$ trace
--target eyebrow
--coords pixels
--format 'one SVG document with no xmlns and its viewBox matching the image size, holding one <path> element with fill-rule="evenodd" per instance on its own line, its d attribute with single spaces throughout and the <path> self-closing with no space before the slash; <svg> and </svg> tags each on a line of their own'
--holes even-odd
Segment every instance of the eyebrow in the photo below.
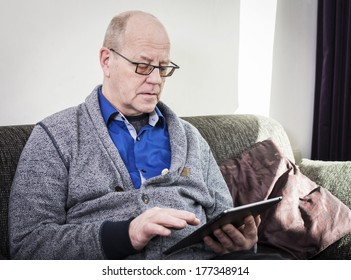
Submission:
<svg viewBox="0 0 351 280">
<path fill-rule="evenodd" d="M 140 59 L 145 60 L 149 63 L 152 64 L 150 63 L 154 60 L 148 56 L 144 55 L 140 55 Z M 159 62 L 159 65 L 162 65 L 163 63 L 168 65 L 169 63 L 170 65 L 171 60 L 169 59 L 162 61 Z"/>
</svg>

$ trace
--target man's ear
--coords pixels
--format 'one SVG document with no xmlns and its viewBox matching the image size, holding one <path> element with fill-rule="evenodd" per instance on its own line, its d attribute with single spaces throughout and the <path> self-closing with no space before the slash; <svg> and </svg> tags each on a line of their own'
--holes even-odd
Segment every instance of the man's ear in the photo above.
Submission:
<svg viewBox="0 0 351 280">
<path fill-rule="evenodd" d="M 109 77 L 110 77 L 110 57 L 111 53 L 110 50 L 104 47 L 103 46 L 100 50 L 100 64 L 102 69 L 104 73 L 104 76 Z"/>
</svg>

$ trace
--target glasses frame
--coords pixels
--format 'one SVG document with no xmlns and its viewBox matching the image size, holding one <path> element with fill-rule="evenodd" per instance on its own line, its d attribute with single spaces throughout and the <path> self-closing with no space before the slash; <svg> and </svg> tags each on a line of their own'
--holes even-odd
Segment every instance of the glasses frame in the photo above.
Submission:
<svg viewBox="0 0 351 280">
<path fill-rule="evenodd" d="M 136 65 L 135 73 L 146 76 L 150 75 L 155 68 L 157 68 L 161 71 L 159 71 L 161 77 L 171 77 L 175 70 L 180 68 L 179 66 L 171 61 L 169 62 L 173 65 L 171 66 L 158 66 L 146 63 L 134 62 L 129 59 L 116 51 L 114 49 L 110 48 L 109 50 L 118 55 L 126 60 L 130 63 L 134 65 Z M 143 65 L 148 67 L 152 67 L 149 73 L 139 73 L 138 70 L 139 65 Z M 169 69 L 171 68 L 170 72 L 166 75 L 162 75 L 162 71 L 161 70 L 165 68 Z"/>
</svg>

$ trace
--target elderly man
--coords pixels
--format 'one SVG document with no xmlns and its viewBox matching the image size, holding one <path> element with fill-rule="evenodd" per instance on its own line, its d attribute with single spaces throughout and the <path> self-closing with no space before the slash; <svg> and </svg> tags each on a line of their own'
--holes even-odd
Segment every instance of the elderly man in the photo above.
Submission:
<svg viewBox="0 0 351 280">
<path fill-rule="evenodd" d="M 160 99 L 165 80 L 179 67 L 170 60 L 170 41 L 163 25 L 152 15 L 138 11 L 124 12 L 113 18 L 107 30 L 103 46 L 100 51 L 100 62 L 104 77 L 102 85 L 96 87 L 83 103 L 50 116 L 37 124 L 22 154 L 14 180 L 10 201 L 10 250 L 13 258 L 25 259 L 208 259 L 223 256 L 236 251 L 249 251 L 257 241 L 257 227 L 260 218 L 247 217 L 244 226 L 238 229 L 229 224 L 214 232 L 215 238 L 205 237 L 204 241 L 167 256 L 163 254 L 165 250 L 225 209 L 233 205 L 228 190 L 208 145 L 195 128 L 175 115 Z"/>
</svg>

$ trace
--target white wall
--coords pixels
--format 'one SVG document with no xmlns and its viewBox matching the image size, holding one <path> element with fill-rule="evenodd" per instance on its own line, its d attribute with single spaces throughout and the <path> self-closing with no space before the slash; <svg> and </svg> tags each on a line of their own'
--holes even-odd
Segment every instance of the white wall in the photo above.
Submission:
<svg viewBox="0 0 351 280">
<path fill-rule="evenodd" d="M 64 108 L 82 102 L 95 86 L 103 81 L 98 60 L 98 54 L 108 22 L 117 13 L 131 9 L 141 9 L 155 14 L 166 26 L 173 43 L 172 59 L 182 67 L 166 83 L 162 99 L 175 109 L 179 115 L 199 114 L 232 113 L 237 83 L 237 53 L 239 1 L 191 0 L 151 0 L 147 1 L 115 0 L 92 1 L 82 0 L 63 0 L 59 1 L 51 0 L 1 0 L 0 17 L 0 32 L 1 36 L 0 53 L 0 82 L 1 88 L 0 125 L 28 123 L 34 123 L 46 116 Z"/>
<path fill-rule="evenodd" d="M 316 46 L 317 20 L 317 0 L 278 0 L 273 61 L 272 82 L 270 109 L 270 116 L 280 121 L 285 128 L 288 134 L 294 150 L 297 156 L 310 158 L 311 150 L 314 99 L 315 79 Z"/>
<path fill-rule="evenodd" d="M 311 132 L 311 117 L 313 105 L 315 30 L 317 0 L 176 0 L 101 0 L 33 0 L 29 1 L 17 0 L 0 0 L 0 33 L 1 37 L 0 52 L 0 125 L 34 123 L 59 110 L 81 103 L 94 87 L 102 81 L 98 57 L 105 30 L 112 16 L 125 10 L 138 9 L 154 13 L 165 25 L 173 42 L 171 58 L 182 67 L 166 83 L 162 99 L 181 116 L 190 115 L 242 113 L 257 113 L 270 115 L 285 125 L 295 150 L 301 150 L 302 156 L 309 157 Z M 260 71 L 248 71 L 242 51 L 239 66 L 239 47 L 244 48 L 251 41 L 246 38 L 254 38 L 259 35 L 249 50 L 262 54 L 266 50 L 267 58 L 260 63 Z M 252 106 L 252 101 L 257 99 L 266 93 L 265 103 L 255 102 L 263 106 Z M 243 75 L 249 75 L 249 83 L 244 84 Z M 248 100 L 244 98 L 249 91 L 253 97 Z M 246 51 L 246 62 L 249 55 Z"/>
<path fill-rule="evenodd" d="M 277 0 L 267 0 L 263 1 L 257 0 L 241 0 L 240 11 L 239 53 L 238 98 L 238 107 L 235 113 L 251 113 L 269 116 L 271 89 L 273 50 L 275 34 L 276 10 Z"/>
</svg>

